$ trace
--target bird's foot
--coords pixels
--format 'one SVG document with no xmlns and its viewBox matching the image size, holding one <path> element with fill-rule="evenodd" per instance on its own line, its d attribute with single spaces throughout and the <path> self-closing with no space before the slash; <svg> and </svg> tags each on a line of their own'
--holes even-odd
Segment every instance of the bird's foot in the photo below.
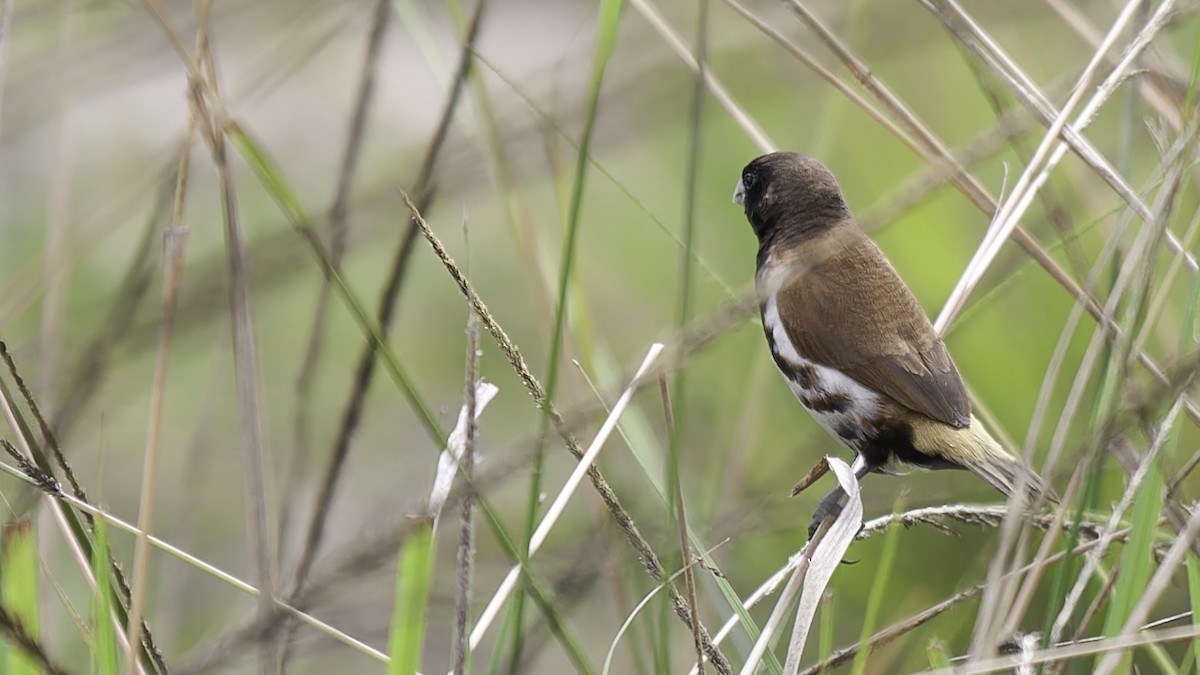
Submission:
<svg viewBox="0 0 1200 675">
<path fill-rule="evenodd" d="M 821 499 L 814 513 L 808 529 L 808 538 L 811 540 L 815 535 L 824 520 L 828 517 L 832 520 L 836 518 L 842 511 L 846 494 L 839 486 Z"/>
</svg>

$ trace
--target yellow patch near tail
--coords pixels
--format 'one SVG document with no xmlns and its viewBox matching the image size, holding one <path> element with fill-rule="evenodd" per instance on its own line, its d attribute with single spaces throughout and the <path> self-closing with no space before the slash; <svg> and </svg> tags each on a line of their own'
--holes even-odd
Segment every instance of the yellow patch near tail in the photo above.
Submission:
<svg viewBox="0 0 1200 675">
<path fill-rule="evenodd" d="M 1050 487 L 1034 472 L 997 443 L 977 419 L 972 415 L 970 424 L 967 428 L 957 429 L 933 420 L 921 420 L 912 424 L 912 441 L 914 448 L 920 452 L 957 464 L 973 472 L 1005 495 L 1011 495 L 1017 485 L 1023 483 L 1030 497 L 1046 496 L 1051 501 L 1058 502 L 1058 497 Z"/>
</svg>

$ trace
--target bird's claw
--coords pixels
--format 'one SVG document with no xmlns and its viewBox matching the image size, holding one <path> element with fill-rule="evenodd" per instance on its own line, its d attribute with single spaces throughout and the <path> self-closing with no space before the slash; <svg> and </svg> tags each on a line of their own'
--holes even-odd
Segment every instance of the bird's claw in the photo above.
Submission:
<svg viewBox="0 0 1200 675">
<path fill-rule="evenodd" d="M 843 508 L 842 500 L 845 496 L 845 492 L 840 487 L 835 489 L 822 498 L 814 512 L 808 530 L 808 537 L 810 541 L 813 538 L 824 520 L 828 517 L 832 520 L 836 518 L 841 512 Z"/>
</svg>

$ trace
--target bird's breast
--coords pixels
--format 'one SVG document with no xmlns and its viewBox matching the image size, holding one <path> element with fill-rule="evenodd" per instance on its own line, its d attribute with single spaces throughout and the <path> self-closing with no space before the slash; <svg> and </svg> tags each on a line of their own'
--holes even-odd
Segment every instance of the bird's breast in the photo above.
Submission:
<svg viewBox="0 0 1200 675">
<path fill-rule="evenodd" d="M 873 436 L 882 413 L 879 395 L 835 368 L 813 362 L 800 354 L 789 337 L 780 318 L 775 296 L 771 294 L 761 306 L 762 320 L 767 341 L 774 360 L 790 389 L 817 422 L 830 433 L 857 451 L 861 451 L 864 443 Z"/>
</svg>

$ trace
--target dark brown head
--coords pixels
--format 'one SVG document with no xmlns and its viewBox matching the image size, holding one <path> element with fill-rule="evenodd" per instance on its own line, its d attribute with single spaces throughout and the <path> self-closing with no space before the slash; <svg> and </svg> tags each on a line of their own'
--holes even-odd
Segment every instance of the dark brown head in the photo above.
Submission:
<svg viewBox="0 0 1200 675">
<path fill-rule="evenodd" d="M 733 201 L 743 206 L 747 217 L 763 247 L 778 241 L 804 237 L 840 223 L 851 215 L 835 176 L 822 163 L 807 155 L 794 152 L 777 152 L 757 157 L 744 168 L 735 190 Z"/>
</svg>

